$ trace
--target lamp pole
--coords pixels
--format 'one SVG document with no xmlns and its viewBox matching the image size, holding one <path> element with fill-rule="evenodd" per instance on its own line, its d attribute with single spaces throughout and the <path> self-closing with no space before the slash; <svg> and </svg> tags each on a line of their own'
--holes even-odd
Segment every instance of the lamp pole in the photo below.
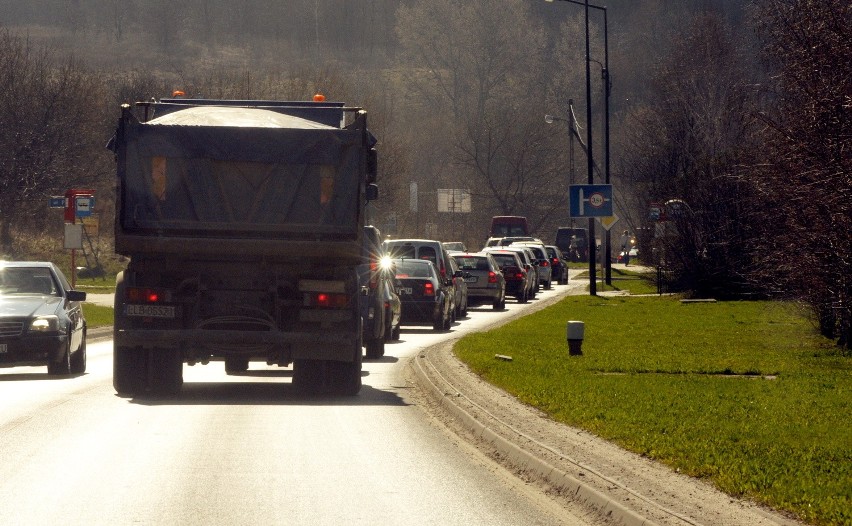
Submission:
<svg viewBox="0 0 852 526">
<path fill-rule="evenodd" d="M 583 6 L 585 11 L 586 79 L 587 113 L 587 137 L 588 183 L 593 184 L 593 171 L 594 165 L 592 145 L 592 133 L 590 59 L 589 8 L 603 11 L 604 21 L 604 63 L 602 69 L 602 76 L 604 83 L 604 93 L 605 115 L 604 123 L 605 145 L 605 183 L 610 185 L 610 143 L 609 120 L 610 79 L 608 63 L 608 39 L 607 8 L 591 4 L 586 0 L 557 0 Z M 593 256 L 596 252 L 596 243 L 594 233 L 594 218 L 589 218 L 589 255 L 590 291 L 591 295 L 596 295 L 596 269 Z M 610 259 L 611 247 L 610 233 L 607 229 L 605 236 L 604 249 L 604 257 L 605 279 L 607 284 L 611 284 L 611 263 Z M 545 0 L 550 3 L 555 0 Z"/>
</svg>

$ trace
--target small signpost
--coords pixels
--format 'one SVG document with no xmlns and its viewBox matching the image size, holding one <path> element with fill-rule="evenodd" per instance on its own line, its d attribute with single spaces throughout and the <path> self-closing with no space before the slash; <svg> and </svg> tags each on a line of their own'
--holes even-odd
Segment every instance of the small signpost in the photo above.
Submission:
<svg viewBox="0 0 852 526">
<path fill-rule="evenodd" d="M 90 218 L 93 214 L 95 202 L 94 190 L 88 189 L 68 189 L 64 196 L 50 196 L 49 201 L 49 208 L 64 208 L 64 218 L 65 226 L 63 248 L 71 250 L 71 284 L 73 289 L 76 285 L 76 250 L 83 248 L 83 231 L 84 227 L 82 223 L 77 224 L 77 218 Z"/>
<path fill-rule="evenodd" d="M 576 218 L 603 217 L 610 217 L 614 215 L 613 212 L 612 185 L 590 185 L 569 185 L 569 215 Z"/>
</svg>

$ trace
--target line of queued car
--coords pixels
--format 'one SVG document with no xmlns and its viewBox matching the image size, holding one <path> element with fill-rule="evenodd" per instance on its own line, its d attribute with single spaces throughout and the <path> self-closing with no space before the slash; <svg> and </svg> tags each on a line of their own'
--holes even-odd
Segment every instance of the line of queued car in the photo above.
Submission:
<svg viewBox="0 0 852 526">
<path fill-rule="evenodd" d="M 400 239 L 384 240 L 376 252 L 382 259 L 383 276 L 392 277 L 385 287 L 399 298 L 399 314 L 390 313 L 385 316 L 390 319 L 386 333 L 398 339 L 399 331 L 397 324 L 428 323 L 436 331 L 448 330 L 453 322 L 466 316 L 469 307 L 489 305 L 495 310 L 505 309 L 507 297 L 513 297 L 518 303 L 525 303 L 534 298 L 542 288 L 551 289 L 554 283 L 567 283 L 568 272 L 567 264 L 558 248 L 543 243 L 537 238 L 504 238 L 478 252 L 469 252 L 460 242 L 444 242 L 428 239 Z M 384 353 L 371 349 L 370 338 L 365 337 L 368 358 L 377 358 Z M 376 326 L 365 316 L 365 327 Z M 393 309 L 389 301 L 385 301 L 385 308 Z"/>
</svg>

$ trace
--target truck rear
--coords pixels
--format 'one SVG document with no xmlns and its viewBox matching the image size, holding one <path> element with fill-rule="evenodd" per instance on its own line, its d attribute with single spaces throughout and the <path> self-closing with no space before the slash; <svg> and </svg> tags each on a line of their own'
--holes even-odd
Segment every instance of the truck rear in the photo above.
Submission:
<svg viewBox="0 0 852 526">
<path fill-rule="evenodd" d="M 361 389 L 361 294 L 357 268 L 363 262 L 364 208 L 367 200 L 377 197 L 375 140 L 367 129 L 366 112 L 339 103 L 167 99 L 124 107 L 111 146 L 117 161 L 115 251 L 130 258 L 126 269 L 117 276 L 114 334 L 114 388 L 120 394 L 177 393 L 183 386 L 183 366 L 222 360 L 228 373 L 245 371 L 252 360 L 293 368 L 293 383 L 303 391 L 354 395 Z"/>
</svg>

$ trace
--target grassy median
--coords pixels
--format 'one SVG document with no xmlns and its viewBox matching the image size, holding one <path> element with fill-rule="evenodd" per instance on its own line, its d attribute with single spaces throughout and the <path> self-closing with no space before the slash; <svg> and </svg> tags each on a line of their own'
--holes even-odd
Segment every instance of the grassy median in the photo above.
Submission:
<svg viewBox="0 0 852 526">
<path fill-rule="evenodd" d="M 515 321 L 491 332 L 466 336 L 454 347 L 458 356 L 483 377 L 560 421 L 589 431 L 688 474 L 709 479 L 725 492 L 795 513 L 803 519 L 816 524 L 852 524 L 852 435 L 849 418 L 852 413 L 852 358 L 843 354 L 830 342 L 818 336 L 812 324 L 793 304 L 770 302 L 683 303 L 672 297 L 605 297 L 571 296 L 550 308 Z M 569 356 L 566 340 L 566 321 L 583 320 L 586 329 L 582 356 Z M 511 362 L 494 359 L 496 353 L 513 356 Z"/>
</svg>

